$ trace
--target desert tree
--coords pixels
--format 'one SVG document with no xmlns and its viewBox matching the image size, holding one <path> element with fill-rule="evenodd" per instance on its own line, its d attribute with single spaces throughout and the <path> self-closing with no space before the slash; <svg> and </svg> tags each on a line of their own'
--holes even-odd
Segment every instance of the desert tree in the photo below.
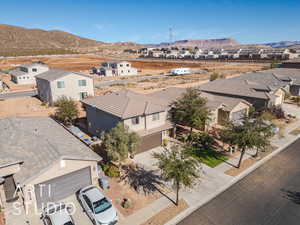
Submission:
<svg viewBox="0 0 300 225">
<path fill-rule="evenodd" d="M 107 152 L 109 159 L 113 161 L 116 161 L 118 164 L 119 169 L 120 169 L 122 162 L 127 159 L 129 155 L 133 155 L 136 151 L 138 151 L 140 144 L 140 138 L 138 134 L 134 132 L 129 131 L 128 127 L 126 126 L 122 123 L 118 123 L 116 126 L 109 131 L 102 134 L 103 145 L 105 148 Z"/>
<path fill-rule="evenodd" d="M 154 153 L 153 156 L 157 161 L 156 165 L 157 165 L 161 172 L 162 179 L 168 182 L 172 182 L 174 190 L 176 191 L 176 198 L 175 203 L 178 207 L 179 199 L 179 192 L 182 188 L 186 187 L 190 188 L 194 186 L 197 178 L 199 178 L 200 169 L 201 169 L 199 161 L 196 160 L 188 154 L 186 153 L 185 146 L 179 145 L 173 145 L 169 148 L 165 148 L 163 152 L 159 153 Z"/>
<path fill-rule="evenodd" d="M 251 118 L 245 116 L 239 123 L 235 122 L 228 122 L 223 129 L 220 134 L 222 140 L 226 143 L 230 144 L 231 146 L 235 146 L 241 151 L 240 158 L 238 163 L 237 168 L 240 168 L 244 155 L 247 149 L 255 148 L 257 151 L 257 155 L 259 150 L 266 149 L 270 144 L 270 139 L 273 134 L 273 125 L 264 120 L 260 118 L 255 119 Z"/>
<path fill-rule="evenodd" d="M 56 117 L 64 123 L 66 124 L 70 123 L 75 119 L 78 117 L 79 113 L 76 102 L 71 99 L 64 96 L 63 96 L 56 101 L 54 105 L 56 106 L 55 115 Z"/>
<path fill-rule="evenodd" d="M 171 111 L 170 109 L 171 120 L 173 123 L 182 125 L 190 127 L 190 134 L 192 134 L 193 129 L 197 129 L 201 130 L 205 128 L 205 123 L 209 120 L 210 112 L 206 105 L 207 100 L 201 96 L 201 92 L 197 89 L 189 88 L 182 96 L 171 104 Z"/>
</svg>

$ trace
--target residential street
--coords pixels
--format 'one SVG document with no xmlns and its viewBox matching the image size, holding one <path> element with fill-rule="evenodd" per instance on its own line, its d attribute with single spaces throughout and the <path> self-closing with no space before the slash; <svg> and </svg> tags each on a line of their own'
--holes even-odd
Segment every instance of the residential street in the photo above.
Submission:
<svg viewBox="0 0 300 225">
<path fill-rule="evenodd" d="M 24 97 L 32 97 L 36 95 L 37 95 L 37 90 L 30 90 L 28 91 L 21 91 L 6 93 L 0 94 L 0 99 L 19 98 Z"/>
<path fill-rule="evenodd" d="M 288 225 L 299 224 L 300 218 L 300 140 L 299 138 L 297 141 L 290 145 L 287 149 L 276 156 L 249 175 L 237 183 L 208 203 L 197 210 L 177 225 Z"/>
</svg>

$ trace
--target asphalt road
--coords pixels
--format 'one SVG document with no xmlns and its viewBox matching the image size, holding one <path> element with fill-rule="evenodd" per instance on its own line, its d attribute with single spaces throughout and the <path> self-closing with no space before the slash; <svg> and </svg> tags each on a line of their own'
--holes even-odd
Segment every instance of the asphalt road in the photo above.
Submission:
<svg viewBox="0 0 300 225">
<path fill-rule="evenodd" d="M 285 150 L 270 160 L 262 166 L 208 203 L 197 210 L 177 225 L 300 225 L 300 138 Z"/>
<path fill-rule="evenodd" d="M 28 91 L 24 91 L 12 92 L 8 93 L 0 94 L 0 99 L 18 98 L 23 97 L 31 97 L 37 95 L 37 91 L 35 90 L 32 90 Z"/>
</svg>

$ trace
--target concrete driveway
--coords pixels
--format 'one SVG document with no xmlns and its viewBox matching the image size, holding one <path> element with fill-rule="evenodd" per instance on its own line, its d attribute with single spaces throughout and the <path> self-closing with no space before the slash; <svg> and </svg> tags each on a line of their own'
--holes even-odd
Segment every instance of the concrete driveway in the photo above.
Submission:
<svg viewBox="0 0 300 225">
<path fill-rule="evenodd" d="M 159 167 L 155 166 L 156 161 L 157 160 L 152 157 L 153 152 L 154 153 L 159 153 L 163 151 L 164 149 L 164 148 L 160 146 L 155 148 L 154 148 L 150 150 L 136 155 L 133 160 L 134 162 L 142 167 L 147 170 L 157 170 L 158 168 Z"/>
</svg>

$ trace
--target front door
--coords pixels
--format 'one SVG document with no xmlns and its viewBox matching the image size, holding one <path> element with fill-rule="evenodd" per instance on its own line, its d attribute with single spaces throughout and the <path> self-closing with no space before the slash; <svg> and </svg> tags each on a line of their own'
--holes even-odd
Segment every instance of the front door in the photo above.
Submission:
<svg viewBox="0 0 300 225">
<path fill-rule="evenodd" d="M 88 95 L 88 93 L 86 92 L 80 92 L 80 100 L 81 100 L 85 99 Z"/>
</svg>

